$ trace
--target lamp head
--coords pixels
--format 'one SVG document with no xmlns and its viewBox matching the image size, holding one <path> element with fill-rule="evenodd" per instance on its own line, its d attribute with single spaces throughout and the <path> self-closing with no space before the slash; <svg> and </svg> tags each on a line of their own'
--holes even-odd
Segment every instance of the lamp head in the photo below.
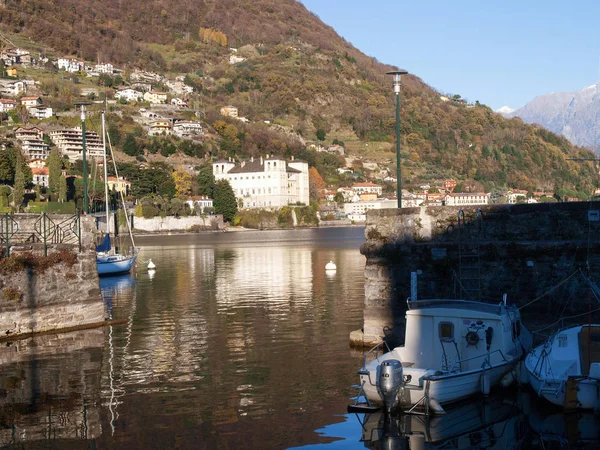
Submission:
<svg viewBox="0 0 600 450">
<path fill-rule="evenodd" d="M 391 71 L 386 73 L 387 75 L 391 75 L 393 78 L 394 93 L 398 94 L 400 93 L 401 79 L 401 75 L 404 75 L 408 73 L 406 70 L 399 70 L 395 71 Z"/>
</svg>

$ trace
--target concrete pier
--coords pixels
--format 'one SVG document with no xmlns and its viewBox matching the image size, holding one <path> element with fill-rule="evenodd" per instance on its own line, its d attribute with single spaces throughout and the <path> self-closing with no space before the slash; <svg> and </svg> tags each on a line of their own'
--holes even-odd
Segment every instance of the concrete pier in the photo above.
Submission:
<svg viewBox="0 0 600 450">
<path fill-rule="evenodd" d="M 544 297 L 528 306 L 526 312 L 552 314 L 561 308 L 571 311 L 586 310 L 592 294 L 586 276 L 600 282 L 600 202 L 577 202 L 486 206 L 409 208 L 368 211 L 365 232 L 366 242 L 361 248 L 361 253 L 366 256 L 364 321 L 363 328 L 351 333 L 351 345 L 369 347 L 387 338 L 394 343 L 403 341 L 406 300 L 411 294 L 411 273 L 415 273 L 418 298 L 454 298 L 500 302 L 506 293 L 509 302 L 524 305 L 539 297 Z"/>
</svg>

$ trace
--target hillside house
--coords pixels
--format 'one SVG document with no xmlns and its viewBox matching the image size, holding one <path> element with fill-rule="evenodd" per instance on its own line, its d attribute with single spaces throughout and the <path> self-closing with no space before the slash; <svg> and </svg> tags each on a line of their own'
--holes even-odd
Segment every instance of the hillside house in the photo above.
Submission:
<svg viewBox="0 0 600 450">
<path fill-rule="evenodd" d="M 213 199 L 206 196 L 194 196 L 187 198 L 186 203 L 190 209 L 195 211 L 197 213 L 202 213 L 204 210 L 204 208 L 213 208 Z"/>
<path fill-rule="evenodd" d="M 21 95 L 25 93 L 27 88 L 25 83 L 23 81 L 19 80 L 0 79 L 0 95 L 5 96 L 15 97 Z"/>
<path fill-rule="evenodd" d="M 238 200 L 243 203 L 243 208 L 250 208 L 281 207 L 299 203 L 309 205 L 308 163 L 295 160 L 287 161 L 283 158 L 271 157 L 253 159 L 237 164 L 230 160 L 221 160 L 213 163 L 213 173 L 216 180 L 224 179 L 229 182 Z"/>
<path fill-rule="evenodd" d="M 127 102 L 136 101 L 141 102 L 144 98 L 144 93 L 140 91 L 129 88 L 125 88 L 127 89 L 122 89 L 116 92 L 114 96 L 115 99 L 127 101 Z"/>
<path fill-rule="evenodd" d="M 344 204 L 344 212 L 350 220 L 357 222 L 366 222 L 366 214 L 368 210 L 376 209 L 397 208 L 397 200 L 393 199 L 380 199 L 378 200 L 353 202 Z"/>
<path fill-rule="evenodd" d="M 171 104 L 180 108 L 186 108 L 188 105 L 187 101 L 183 99 L 179 98 L 174 98 L 172 99 L 171 100 Z"/>
<path fill-rule="evenodd" d="M 4 61 L 5 66 L 10 66 L 16 64 L 21 64 L 26 65 L 31 63 L 31 56 L 29 52 L 15 47 L 5 48 L 0 54 L 0 58 Z"/>
<path fill-rule="evenodd" d="M 53 109 L 50 107 L 43 105 L 37 105 L 39 106 L 29 107 L 27 109 L 32 118 L 39 119 L 39 120 L 43 119 L 50 118 L 53 116 Z"/>
<path fill-rule="evenodd" d="M 192 137 L 198 135 L 202 135 L 203 133 L 202 125 L 198 122 L 189 121 L 181 120 L 183 121 L 178 121 L 173 125 L 172 130 L 173 134 L 182 138 L 187 137 Z"/>
<path fill-rule="evenodd" d="M 152 104 L 162 104 L 167 103 L 167 94 L 163 92 L 154 91 L 151 91 L 144 93 L 143 99 L 148 102 Z"/>
<path fill-rule="evenodd" d="M 230 106 L 225 106 L 220 109 L 220 114 L 223 116 L 227 117 L 238 118 L 238 110 L 236 107 L 229 105 Z"/>
<path fill-rule="evenodd" d="M 34 139 L 39 140 L 43 140 L 43 129 L 36 127 L 18 127 L 15 131 L 15 137 L 19 140 L 30 140 Z"/>
<path fill-rule="evenodd" d="M 114 66 L 110 63 L 101 63 L 97 64 L 92 67 L 92 71 L 101 74 L 107 74 L 112 75 L 114 72 Z"/>
<path fill-rule="evenodd" d="M 109 190 L 119 193 L 123 193 L 125 195 L 129 195 L 131 188 L 131 183 L 122 177 L 118 177 L 110 176 L 107 179 L 107 183 Z"/>
<path fill-rule="evenodd" d="M 17 103 L 15 100 L 3 98 L 0 98 L 0 112 L 7 112 L 12 110 L 16 107 Z"/>
<path fill-rule="evenodd" d="M 42 167 L 40 168 L 31 168 L 32 176 L 32 183 L 41 187 L 49 187 L 49 167 Z"/>
<path fill-rule="evenodd" d="M 513 189 L 515 190 L 509 190 L 506 194 L 506 199 L 507 203 L 511 204 L 515 204 L 519 202 L 519 198 L 521 198 L 521 201 L 526 201 L 528 192 L 529 191 L 523 190 Z"/>
<path fill-rule="evenodd" d="M 57 66 L 59 70 L 63 70 L 67 72 L 74 73 L 79 72 L 84 70 L 85 66 L 85 61 L 79 60 L 72 58 L 59 58 L 57 61 Z"/>
<path fill-rule="evenodd" d="M 149 136 L 165 135 L 169 135 L 172 133 L 171 122 L 167 119 L 158 119 L 151 122 L 148 132 Z"/>
<path fill-rule="evenodd" d="M 350 188 L 358 195 L 366 193 L 373 193 L 378 196 L 382 196 L 382 186 L 373 183 L 368 182 L 364 183 L 356 183 Z"/>
<path fill-rule="evenodd" d="M 18 73 L 17 68 L 13 67 L 7 67 L 6 70 L 7 76 L 12 77 L 14 77 L 13 78 L 18 76 Z"/>
<path fill-rule="evenodd" d="M 25 106 L 26 108 L 35 107 L 43 104 L 41 97 L 37 96 L 30 96 L 28 97 L 22 97 L 20 100 L 21 105 Z"/>
<path fill-rule="evenodd" d="M 25 139 L 21 141 L 21 147 L 24 155 L 27 160 L 40 160 L 45 161 L 49 155 L 50 149 L 49 145 L 42 140 L 36 139 Z"/>
</svg>

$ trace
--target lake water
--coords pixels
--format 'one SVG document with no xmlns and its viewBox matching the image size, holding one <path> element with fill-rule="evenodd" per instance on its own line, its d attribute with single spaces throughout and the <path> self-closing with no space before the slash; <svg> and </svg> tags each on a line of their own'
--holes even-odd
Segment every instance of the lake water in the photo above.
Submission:
<svg viewBox="0 0 600 450">
<path fill-rule="evenodd" d="M 142 448 L 273 449 L 298 447 L 334 449 L 373 448 L 543 448 L 540 430 L 558 432 L 568 441 L 574 429 L 599 434 L 594 416 L 579 415 L 574 426 L 559 412 L 538 405 L 526 392 L 512 396 L 502 393 L 484 401 L 474 400 L 459 406 L 448 415 L 429 422 L 413 416 L 391 421 L 377 415 L 364 416 L 345 413 L 362 360 L 362 351 L 349 348 L 349 333 L 362 327 L 365 259 L 358 250 L 364 239 L 363 228 L 335 228 L 315 230 L 237 232 L 191 235 L 139 237 L 142 249 L 136 274 L 100 280 L 108 311 L 114 319 L 125 321 L 122 325 L 23 340 L 6 344 L 0 351 L 0 446 L 19 448 Z M 157 271 L 148 273 L 143 263 L 152 258 Z M 325 266 L 331 259 L 337 266 L 335 273 L 326 273 Z"/>
</svg>

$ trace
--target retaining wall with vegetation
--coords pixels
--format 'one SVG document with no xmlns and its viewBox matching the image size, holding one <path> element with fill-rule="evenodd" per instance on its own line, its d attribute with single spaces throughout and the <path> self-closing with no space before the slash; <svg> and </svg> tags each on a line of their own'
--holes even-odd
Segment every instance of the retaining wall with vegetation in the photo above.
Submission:
<svg viewBox="0 0 600 450">
<path fill-rule="evenodd" d="M 539 297 L 543 298 L 524 309 L 524 314 L 539 315 L 550 318 L 558 316 L 560 312 L 574 313 L 587 310 L 592 293 L 586 277 L 598 282 L 600 275 L 600 202 L 493 205 L 478 207 L 432 207 L 374 210 L 368 212 L 365 230 L 366 243 L 361 247 L 361 253 L 366 256 L 364 318 L 362 330 L 352 333 L 351 343 L 368 346 L 376 343 L 386 336 L 402 340 L 407 298 L 411 295 L 411 273 L 416 272 L 418 298 L 459 298 L 500 302 L 506 292 L 509 302 L 524 305 Z"/>
<path fill-rule="evenodd" d="M 79 243 L 49 243 L 45 244 L 47 256 L 44 256 L 44 244 L 37 242 L 16 243 L 10 247 L 10 257 L 0 258 L 0 336 L 7 336 L 89 326 L 104 323 L 106 317 L 104 303 L 101 295 L 96 265 L 96 253 L 93 241 L 94 217 L 81 216 L 81 249 L 79 253 Z M 20 214 L 13 216 L 20 225 L 20 230 L 25 233 L 28 226 L 37 222 L 39 215 Z M 60 223 L 72 216 L 52 215 L 53 223 Z"/>
</svg>

